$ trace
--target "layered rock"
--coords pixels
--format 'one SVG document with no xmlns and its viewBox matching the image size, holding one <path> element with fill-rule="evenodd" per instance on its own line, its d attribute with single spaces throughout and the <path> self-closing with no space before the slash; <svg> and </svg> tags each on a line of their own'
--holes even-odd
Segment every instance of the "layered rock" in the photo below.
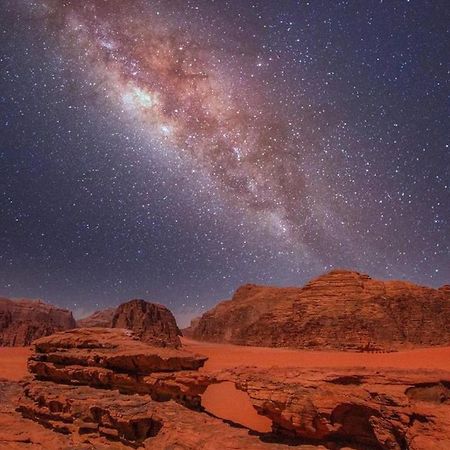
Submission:
<svg viewBox="0 0 450 450">
<path fill-rule="evenodd" d="M 24 449 L 39 450 L 65 450 L 69 448 L 67 444 L 67 439 L 63 434 L 55 433 L 35 422 L 23 418 L 20 413 L 16 411 L 18 404 L 18 398 L 22 395 L 23 390 L 19 383 L 0 379 L 0 449 L 5 450 L 20 450 Z M 81 448 L 78 450 L 85 450 Z"/>
<path fill-rule="evenodd" d="M 338 369 L 272 369 L 268 372 L 250 368 L 237 368 L 221 374 L 222 379 L 233 380 L 238 388 L 248 393 L 256 410 L 273 421 L 275 432 L 321 443 L 333 442 L 337 445 L 363 449 L 409 450 L 444 449 L 450 448 L 450 373 L 446 372 L 419 370 L 415 372 L 390 369 L 377 370 L 360 368 Z"/>
<path fill-rule="evenodd" d="M 100 328 L 76 329 L 57 333 L 34 341 L 35 352 L 32 356 L 30 362 L 37 361 L 43 361 L 55 363 L 61 366 L 76 365 L 107 368 L 121 372 L 132 372 L 136 374 L 142 374 L 160 371 L 196 370 L 203 365 L 207 358 L 179 349 L 155 347 L 142 342 L 131 330 Z"/>
<path fill-rule="evenodd" d="M 30 345 L 32 341 L 41 337 L 49 335 L 58 331 L 72 329 L 76 324 L 71 312 L 65 309 L 58 308 L 40 301 L 26 300 L 11 300 L 4 298 L 0 298 L 0 346 L 26 346 Z"/>
<path fill-rule="evenodd" d="M 99 390 L 84 386 L 80 387 L 54 384 L 49 382 L 32 382 L 26 384 L 18 408 L 23 417 L 28 418 L 66 437 L 66 441 L 72 444 L 93 446 L 83 448 L 112 449 L 141 448 L 155 450 L 183 449 L 188 450 L 244 449 L 255 450 L 287 450 L 289 446 L 274 444 L 267 445 L 254 436 L 250 436 L 245 429 L 232 428 L 219 420 L 197 412 L 191 411 L 172 401 L 162 403 L 153 401 L 148 396 L 124 395 L 114 391 Z M 326 449 L 324 447 L 302 446 L 300 450 L 311 450 Z M 68 445 L 60 448 L 73 448 Z M 0 429 L 0 444 L 2 433 Z"/>
<path fill-rule="evenodd" d="M 192 409 L 201 410 L 200 397 L 209 383 L 215 382 L 215 378 L 197 372 L 207 358 L 176 349 L 154 347 L 140 341 L 129 330 L 92 328 L 59 333 L 35 341 L 35 352 L 29 360 L 29 369 L 36 379 L 25 383 L 23 392 L 18 402 L 17 410 L 22 416 L 3 417 L 0 413 L 0 443 L 15 440 L 17 448 L 22 448 L 17 441 L 27 439 L 26 433 L 19 436 L 8 426 L 2 432 L 1 425 L 13 422 L 24 428 L 23 420 L 28 419 L 64 436 L 64 446 L 58 440 L 53 448 L 101 449 L 144 448 L 155 450 L 182 448 L 187 450 L 206 449 L 288 449 L 287 445 L 275 444 L 268 446 L 257 437 L 249 435 L 247 430 L 228 427 L 224 422 Z M 42 439 L 30 437 L 38 449 Z M 306 445 L 304 449 L 318 449 Z"/>
<path fill-rule="evenodd" d="M 124 393 L 133 393 L 148 394 L 156 400 L 179 399 L 193 408 L 199 404 L 199 396 L 207 386 L 197 371 L 208 358 L 178 349 L 154 347 L 139 340 L 131 331 L 122 329 L 90 328 L 88 329 L 77 329 L 52 335 L 35 341 L 35 352 L 29 360 L 28 368 L 38 379 L 68 384 L 73 383 L 109 389 L 116 389 Z"/>
<path fill-rule="evenodd" d="M 447 288 L 434 289 L 400 281 L 385 281 L 373 280 L 369 276 L 355 272 L 335 270 L 314 280 L 302 288 L 282 288 L 248 285 L 239 288 L 231 300 L 222 302 L 201 317 L 197 324 L 192 327 L 191 334 L 194 339 L 217 342 L 226 342 L 244 345 L 371 351 L 378 350 L 390 350 L 418 346 L 446 345 L 450 344 L 450 294 Z"/>
<path fill-rule="evenodd" d="M 0 381 L 0 399 L 6 403 L 20 396 L 16 407 L 20 414 L 0 408 L 0 442 L 15 442 L 10 448 L 24 448 L 21 444 L 32 442 L 38 447 L 46 440 L 17 431 L 27 429 L 26 418 L 58 433 L 58 439 L 53 435 L 54 448 L 101 449 L 105 448 L 198 449 L 286 449 L 295 444 L 298 449 L 417 450 L 450 448 L 450 373 L 424 370 L 411 371 L 388 369 L 341 368 L 315 369 L 283 368 L 261 369 L 242 367 L 211 373 L 199 371 L 206 358 L 182 350 L 150 346 L 139 340 L 130 330 L 90 328 L 70 330 L 35 341 L 35 352 L 30 359 L 29 368 L 35 379 L 25 383 L 22 394 L 15 388 L 9 388 L 9 400 L 2 397 L 2 385 Z M 209 385 L 230 381 L 247 394 L 256 411 L 273 422 L 273 434 L 251 436 L 246 429 L 231 428 L 223 422 L 202 413 L 201 396 Z"/>
<path fill-rule="evenodd" d="M 90 315 L 84 318 L 77 320 L 77 326 L 81 328 L 88 328 L 97 327 L 112 328 L 112 320 L 116 311 L 116 308 L 108 308 L 106 309 L 97 311 Z"/>
<path fill-rule="evenodd" d="M 226 450 L 246 449 L 253 450 L 287 450 L 292 447 L 272 443 L 267 445 L 256 436 L 252 436 L 244 429 L 230 427 L 221 420 L 187 409 L 172 401 L 162 403 L 152 401 L 146 396 L 124 395 L 114 391 L 96 389 L 84 386 L 61 385 L 50 382 L 25 382 L 23 388 L 17 383 L 0 380 L 0 448 L 6 450 L 126 450 L 137 448 L 156 450 L 216 450 L 220 448 Z M 299 446 L 297 450 L 326 450 L 323 446 L 306 446 Z"/>
<path fill-rule="evenodd" d="M 132 300 L 122 304 L 116 309 L 110 325 L 114 328 L 125 328 L 133 331 L 136 336 L 140 338 L 143 342 L 162 347 L 181 347 L 181 342 L 179 337 L 181 333 L 171 312 L 163 305 L 147 302 L 143 300 Z"/>
</svg>

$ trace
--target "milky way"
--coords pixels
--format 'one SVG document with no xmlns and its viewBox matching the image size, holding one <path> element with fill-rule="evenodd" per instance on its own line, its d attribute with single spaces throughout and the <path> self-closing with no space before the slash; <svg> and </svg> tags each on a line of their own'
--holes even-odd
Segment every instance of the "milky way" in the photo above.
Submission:
<svg viewBox="0 0 450 450">
<path fill-rule="evenodd" d="M 444 123 L 446 108 L 442 90 L 446 49 L 440 2 L 433 3 L 425 13 L 419 5 L 364 5 L 343 1 L 331 6 L 325 2 L 250 2 L 118 0 L 63 1 L 58 0 L 3 2 L 6 13 L 1 26 L 11 38 L 2 58 L 6 135 L 5 161 L 15 166 L 6 179 L 3 200 L 10 221 L 5 225 L 4 295 L 50 296 L 63 303 L 80 305 L 84 308 L 116 302 L 131 295 L 158 296 L 160 301 L 198 310 L 246 281 L 299 285 L 309 277 L 336 266 L 352 267 L 383 277 L 402 277 L 425 283 L 440 284 L 448 277 L 446 228 L 448 224 L 448 156 Z M 29 194 L 15 180 L 30 175 L 37 185 Z M 28 270 L 35 263 L 42 266 L 42 271 Z M 57 179 L 65 194 L 58 197 Z M 21 113 L 26 126 L 20 132 Z"/>
<path fill-rule="evenodd" d="M 212 182 L 217 182 L 220 193 L 233 201 L 247 213 L 256 215 L 256 221 L 304 252 L 308 231 L 305 226 L 315 215 L 314 205 L 305 201 L 305 184 L 301 173 L 294 173 L 294 168 L 300 166 L 301 149 L 288 139 L 289 127 L 293 125 L 279 107 L 273 112 L 265 103 L 258 82 L 243 83 L 227 69 L 227 54 L 218 48 L 204 45 L 199 38 L 160 17 L 160 10 L 144 2 L 132 2 L 133 7 L 126 11 L 121 11 L 120 2 L 103 2 L 62 4 L 58 2 L 47 5 L 50 21 L 56 16 L 62 23 L 60 30 L 62 40 L 72 46 L 74 51 L 81 50 L 80 58 L 92 66 L 93 77 L 113 104 L 122 109 L 139 126 L 160 141 L 162 146 L 173 146 L 175 151 L 188 154 L 197 169 L 203 171 Z M 315 237 L 323 230 L 320 222 L 316 220 Z"/>
</svg>

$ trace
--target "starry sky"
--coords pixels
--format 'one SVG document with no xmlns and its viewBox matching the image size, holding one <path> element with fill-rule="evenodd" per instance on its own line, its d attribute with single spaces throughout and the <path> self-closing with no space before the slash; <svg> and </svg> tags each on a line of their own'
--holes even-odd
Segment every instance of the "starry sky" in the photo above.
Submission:
<svg viewBox="0 0 450 450">
<path fill-rule="evenodd" d="M 247 282 L 280 285 L 298 285 L 335 267 L 351 268 L 377 277 L 406 279 L 435 287 L 450 282 L 448 71 L 450 9 L 446 1 L 389 1 L 87 0 L 0 0 L 0 296 L 40 298 L 75 311 L 78 316 L 137 297 L 160 302 L 172 309 L 182 325 Z"/>
</svg>

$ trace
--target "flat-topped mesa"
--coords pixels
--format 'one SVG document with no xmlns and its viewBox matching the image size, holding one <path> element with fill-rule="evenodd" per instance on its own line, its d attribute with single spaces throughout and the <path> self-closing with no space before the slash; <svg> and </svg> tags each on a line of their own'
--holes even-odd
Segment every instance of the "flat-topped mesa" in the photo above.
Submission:
<svg viewBox="0 0 450 450">
<path fill-rule="evenodd" d="M 246 285 L 238 289 L 232 299 L 220 303 L 201 317 L 189 330 L 193 339 L 217 342 L 226 342 L 243 345 L 367 351 L 376 350 L 386 351 L 419 346 L 448 345 L 450 341 L 450 291 L 445 287 L 438 289 L 429 288 L 402 281 L 383 281 L 371 279 L 368 275 L 346 270 L 334 270 L 311 281 L 302 288 L 286 288 Z"/>
<path fill-rule="evenodd" d="M 47 304 L 39 300 L 12 300 L 4 298 L 0 298 L 0 346 L 26 346 L 30 345 L 32 341 L 43 336 L 49 335 L 58 331 L 71 329 L 76 327 L 76 323 L 70 311 Z"/>
<path fill-rule="evenodd" d="M 162 305 L 145 301 L 140 299 L 136 299 L 122 304 L 116 309 L 111 324 L 111 328 L 125 328 L 133 331 L 135 336 L 139 337 L 142 341 L 158 347 L 181 347 L 180 337 L 181 333 L 172 314 L 169 309 Z"/>
</svg>

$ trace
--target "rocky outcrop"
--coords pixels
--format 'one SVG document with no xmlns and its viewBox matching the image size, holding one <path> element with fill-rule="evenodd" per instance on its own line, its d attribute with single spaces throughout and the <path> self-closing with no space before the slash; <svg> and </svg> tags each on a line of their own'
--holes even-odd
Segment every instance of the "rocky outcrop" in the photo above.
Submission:
<svg viewBox="0 0 450 450">
<path fill-rule="evenodd" d="M 367 275 L 349 271 L 335 270 L 314 280 L 302 288 L 282 288 L 248 285 L 239 288 L 231 300 L 222 302 L 205 314 L 191 330 L 193 339 L 217 342 L 225 342 L 244 345 L 368 351 L 386 351 L 418 346 L 448 345 L 450 341 L 450 294 L 447 288 L 434 289 L 400 281 L 385 281 L 373 280 Z"/>
<path fill-rule="evenodd" d="M 79 445 L 86 445 L 85 449 L 122 449 L 139 448 L 155 450 L 181 449 L 186 450 L 246 449 L 253 450 L 286 450 L 290 448 L 285 445 L 271 444 L 267 445 L 254 436 L 249 435 L 246 429 L 232 428 L 221 421 L 207 415 L 189 410 L 172 401 L 162 403 L 153 401 L 148 396 L 124 395 L 117 392 L 94 389 L 86 386 L 79 387 L 55 384 L 48 382 L 32 382 L 25 385 L 18 410 L 24 418 L 28 418 L 65 437 L 66 442 Z M 317 450 L 325 447 L 305 446 L 299 450 Z M 75 448 L 68 445 L 56 448 Z M 0 429 L 0 444 L 2 432 Z"/>
<path fill-rule="evenodd" d="M 220 374 L 221 379 L 234 380 L 238 388 L 248 393 L 254 406 L 259 413 L 271 419 L 276 433 L 296 437 L 303 441 L 313 441 L 319 443 L 334 442 L 335 445 L 361 449 L 410 450 L 442 449 L 450 448 L 450 373 L 446 372 L 419 370 L 415 372 L 390 369 L 377 370 L 360 368 L 338 369 L 273 369 L 266 371 L 249 368 L 237 368 Z"/>
<path fill-rule="evenodd" d="M 31 357 L 28 364 L 29 371 L 38 379 L 57 383 L 85 385 L 107 389 L 116 389 L 123 393 L 131 393 L 148 394 L 155 400 L 175 399 L 192 408 L 198 407 L 200 403 L 200 394 L 207 388 L 206 377 L 196 371 L 203 365 L 208 358 L 178 349 L 154 347 L 139 340 L 131 331 L 122 329 L 91 328 L 87 329 L 77 329 L 60 333 L 35 341 L 35 352 Z"/>
<path fill-rule="evenodd" d="M 0 298 L 0 346 L 29 346 L 31 342 L 40 337 L 49 335 L 58 331 L 72 329 L 76 324 L 71 312 L 39 301 L 25 300 L 11 300 L 4 298 Z"/>
<path fill-rule="evenodd" d="M 276 443 L 266 444 L 256 436 L 252 436 L 244 428 L 233 428 L 220 420 L 201 413 L 200 396 L 210 382 L 215 382 L 215 378 L 197 372 L 207 358 L 176 349 L 154 347 L 139 341 L 130 330 L 90 328 L 58 333 L 35 342 L 35 352 L 30 359 L 29 368 L 35 379 L 25 382 L 21 395 L 14 388 L 4 403 L 15 404 L 15 412 L 11 407 L 7 415 L 0 410 L 0 444 L 14 442 L 13 448 L 25 448 L 31 442 L 37 448 L 62 449 L 113 449 L 142 448 L 156 450 L 183 449 L 187 450 L 242 449 L 260 450 L 264 449 L 287 450 L 288 446 Z M 305 446 L 304 450 L 326 449 L 318 446 Z M 35 428 L 37 423 L 42 425 L 42 438 Z M 50 429 L 53 436 L 44 447 Z M 32 427 L 27 425 L 27 419 L 31 420 Z M 31 436 L 27 433 L 27 429 L 34 431 Z"/>
<path fill-rule="evenodd" d="M 251 436 L 246 429 L 231 427 L 220 420 L 201 413 L 189 410 L 172 401 L 162 403 L 151 401 L 147 396 L 123 395 L 116 391 L 101 390 L 83 386 L 60 385 L 51 382 L 29 381 L 24 383 L 23 387 L 16 383 L 0 380 L 0 448 L 7 450 L 129 450 L 135 448 L 154 450 L 214 450 L 218 448 L 226 450 L 246 449 L 253 450 L 288 450 L 292 448 L 285 445 L 272 443 L 266 444 L 256 436 Z M 322 446 L 304 445 L 297 450 L 327 450 Z"/>
<path fill-rule="evenodd" d="M 248 367 L 233 368 L 213 373 L 200 370 L 206 358 L 182 350 L 150 346 L 136 338 L 131 331 L 123 329 L 90 328 L 66 331 L 35 341 L 35 352 L 29 360 L 29 368 L 35 379 L 23 383 L 22 392 L 17 385 L 0 383 L 0 444 L 7 448 L 22 448 L 31 443 L 37 448 L 118 449 L 130 448 L 203 450 L 224 449 L 284 449 L 293 448 L 313 450 L 418 450 L 450 448 L 450 372 L 419 370 L 414 372 L 394 369 L 334 368 L 307 369 L 295 368 L 260 369 Z M 202 411 L 201 397 L 209 385 L 232 381 L 239 390 L 246 393 L 257 412 L 271 420 L 274 432 L 266 434 L 250 433 L 243 428 L 234 428 Z M 43 424 L 42 435 L 36 427 Z"/>
<path fill-rule="evenodd" d="M 116 309 L 111 325 L 114 328 L 125 328 L 133 331 L 135 336 L 139 337 L 142 341 L 156 346 L 165 347 L 181 347 L 181 342 L 179 337 L 181 333 L 171 312 L 163 305 L 147 302 L 143 300 L 132 300 L 122 304 Z"/>
<path fill-rule="evenodd" d="M 81 328 L 103 327 L 108 328 L 112 328 L 112 320 L 114 315 L 116 311 L 116 308 L 108 308 L 106 309 L 97 311 L 85 318 L 77 320 L 77 326 Z"/>
</svg>

